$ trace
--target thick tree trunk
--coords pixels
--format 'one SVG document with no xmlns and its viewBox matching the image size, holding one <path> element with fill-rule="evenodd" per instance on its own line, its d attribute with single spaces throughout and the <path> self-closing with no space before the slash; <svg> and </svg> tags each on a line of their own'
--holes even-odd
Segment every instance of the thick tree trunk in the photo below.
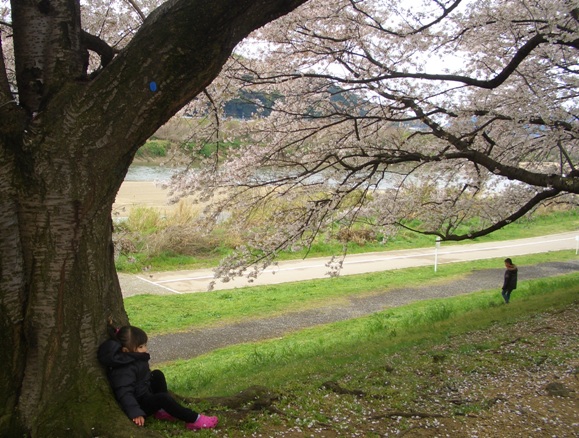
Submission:
<svg viewBox="0 0 579 438">
<path fill-rule="evenodd" d="M 17 395 L 22 378 L 24 362 L 23 347 L 21 336 L 24 316 L 23 299 L 25 292 L 24 270 L 18 223 L 17 206 L 14 197 L 15 190 L 11 183 L 14 176 L 14 163 L 8 151 L 2 147 L 0 151 L 0 286 L 0 360 L 3 365 L 0 369 L 0 435 L 4 431 L 9 430 L 12 421 L 11 414 L 17 403 Z"/>
<path fill-rule="evenodd" d="M 127 323 L 113 257 L 111 207 L 137 148 L 186 103 L 205 88 L 218 73 L 236 44 L 254 29 L 292 10 L 307 0 L 169 0 L 148 18 L 131 43 L 93 80 L 78 77 L 80 63 L 78 2 L 54 0 L 40 3 L 14 2 L 15 51 L 20 102 L 12 98 L 5 71 L 0 76 L 0 313 L 0 436 L 62 437 L 67 436 L 147 436 L 148 432 L 133 425 L 119 409 L 96 357 L 97 346 L 105 339 L 107 322 Z M 153 80 L 159 87 L 148 86 Z"/>
<path fill-rule="evenodd" d="M 110 431 L 117 430 L 112 436 L 122 436 L 121 430 L 133 428 L 112 399 L 106 378 L 96 359 L 96 349 L 104 337 L 107 322 L 110 318 L 119 324 L 127 322 L 114 265 L 110 209 L 123 174 L 95 174 L 88 178 L 78 178 L 79 169 L 92 167 L 85 156 L 66 153 L 69 145 L 44 157 L 34 156 L 33 172 L 12 172 L 6 156 L 2 157 L 0 236 L 2 251 L 0 267 L 2 275 L 0 358 L 2 362 L 0 436 L 69 436 L 71 430 L 74 436 L 111 436 Z M 67 145 L 66 139 L 57 137 L 50 140 L 56 145 Z M 9 184 L 20 180 L 16 189 Z"/>
</svg>

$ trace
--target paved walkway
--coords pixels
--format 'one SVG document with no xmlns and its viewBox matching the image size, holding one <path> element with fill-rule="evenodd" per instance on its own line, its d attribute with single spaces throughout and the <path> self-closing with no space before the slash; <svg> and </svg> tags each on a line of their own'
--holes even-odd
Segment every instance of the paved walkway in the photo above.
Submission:
<svg viewBox="0 0 579 438">
<path fill-rule="evenodd" d="M 341 276 L 408 268 L 419 266 L 432 266 L 458 262 L 473 261 L 482 259 L 511 257 L 516 261 L 518 256 L 529 254 L 563 250 L 576 251 L 579 246 L 579 231 L 575 231 L 514 240 L 483 243 L 442 243 L 439 248 L 433 247 L 346 255 L 340 272 Z M 119 274 L 124 297 L 141 293 L 166 295 L 208 291 L 209 284 L 214 281 L 213 271 L 209 269 L 199 270 L 160 272 L 149 272 L 138 275 Z M 301 281 L 319 278 L 327 278 L 327 264 L 330 258 L 308 258 L 301 260 L 281 261 L 275 266 L 269 267 L 249 284 L 246 277 L 238 277 L 225 282 L 216 280 L 213 290 L 222 290 L 240 287 Z"/>
<path fill-rule="evenodd" d="M 277 317 L 257 319 L 211 328 L 198 329 L 188 332 L 154 336 L 148 341 L 153 363 L 157 363 L 191 358 L 225 346 L 274 338 L 290 332 L 313 326 L 364 316 L 392 307 L 400 306 L 420 300 L 449 297 L 489 289 L 497 289 L 497 296 L 502 285 L 503 269 L 491 269 L 487 270 L 475 270 L 459 281 L 448 281 L 443 284 L 427 285 L 418 288 L 396 289 L 366 297 L 352 297 L 346 305 L 322 307 L 312 310 L 288 313 Z M 519 267 L 519 281 L 555 276 L 579 271 L 579 259 L 568 262 L 557 262 Z M 512 297 L 512 305 L 516 305 L 516 290 Z"/>
</svg>

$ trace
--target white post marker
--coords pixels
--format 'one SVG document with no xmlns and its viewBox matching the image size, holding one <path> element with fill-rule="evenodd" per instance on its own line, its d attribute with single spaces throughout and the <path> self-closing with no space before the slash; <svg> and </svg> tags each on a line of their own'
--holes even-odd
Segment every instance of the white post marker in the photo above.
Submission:
<svg viewBox="0 0 579 438">
<path fill-rule="evenodd" d="M 579 253 L 579 235 L 577 236 L 576 237 L 576 255 L 578 255 Z"/>
<path fill-rule="evenodd" d="M 437 272 L 438 256 L 438 251 L 440 247 L 440 243 L 441 239 L 438 235 L 436 238 L 435 249 L 435 257 L 434 270 L 435 274 Z M 578 237 L 578 242 L 579 240 L 579 235 Z"/>
</svg>

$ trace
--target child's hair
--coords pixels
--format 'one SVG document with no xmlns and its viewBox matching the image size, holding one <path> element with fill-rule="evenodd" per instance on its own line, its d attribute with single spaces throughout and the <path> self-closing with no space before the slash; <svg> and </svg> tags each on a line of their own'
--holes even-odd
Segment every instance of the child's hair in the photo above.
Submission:
<svg viewBox="0 0 579 438">
<path fill-rule="evenodd" d="M 511 258 L 506 258 L 504 261 L 504 262 L 509 264 L 510 265 L 514 264 L 513 263 Z"/>
<path fill-rule="evenodd" d="M 123 326 L 123 327 L 116 329 L 110 326 L 109 331 L 111 338 L 115 339 L 120 342 L 122 346 L 126 348 L 131 352 L 136 351 L 139 346 L 147 343 L 148 339 L 147 334 L 141 329 L 137 327 L 133 326 Z"/>
</svg>

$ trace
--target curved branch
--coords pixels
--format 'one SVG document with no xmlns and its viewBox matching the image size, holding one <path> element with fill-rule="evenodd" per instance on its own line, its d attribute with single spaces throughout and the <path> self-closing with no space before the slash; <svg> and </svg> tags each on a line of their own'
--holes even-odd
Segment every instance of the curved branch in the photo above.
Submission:
<svg viewBox="0 0 579 438">
<path fill-rule="evenodd" d="M 367 52 L 365 54 L 366 59 L 387 73 L 368 78 L 343 79 L 331 74 L 305 73 L 299 73 L 278 75 L 274 75 L 263 77 L 257 74 L 258 82 L 263 83 L 304 78 L 326 79 L 341 83 L 352 84 L 365 84 L 374 83 L 391 79 L 415 79 L 431 81 L 442 81 L 455 82 L 484 89 L 493 89 L 498 87 L 504 83 L 516 70 L 527 57 L 541 44 L 550 43 L 577 48 L 579 49 L 579 39 L 571 41 L 558 40 L 554 42 L 549 40 L 544 34 L 536 34 L 523 45 L 517 51 L 506 66 L 493 78 L 486 80 L 482 80 L 463 75 L 445 74 L 411 73 L 394 71 L 387 66 L 375 59 Z"/>
<path fill-rule="evenodd" d="M 431 235 L 440 237 L 444 241 L 458 241 L 469 240 L 487 235 L 504 227 L 519 219 L 529 212 L 535 207 L 545 200 L 553 198 L 559 195 L 562 191 L 555 189 L 551 189 L 540 192 L 536 195 L 524 205 L 515 212 L 504 219 L 495 223 L 487 228 L 471 233 L 459 235 L 455 234 L 449 234 L 445 235 L 439 232 L 423 231 L 417 230 L 398 222 L 396 224 L 410 231 L 426 235 Z"/>
<path fill-rule="evenodd" d="M 451 133 L 447 131 L 439 124 L 434 121 L 424 113 L 421 107 L 413 99 L 404 99 L 403 101 L 407 106 L 413 110 L 420 120 L 432 129 L 432 134 L 438 138 L 453 145 L 459 151 L 455 153 L 449 153 L 444 156 L 447 158 L 463 158 L 474 163 L 481 165 L 494 174 L 521 181 L 533 186 L 551 188 L 566 192 L 579 194 L 579 179 L 576 171 L 573 171 L 566 176 L 552 174 L 548 175 L 544 174 L 539 174 L 517 167 L 510 166 L 500 163 L 484 153 L 470 149 L 470 142 L 457 137 Z M 487 141 L 491 140 L 488 136 L 483 136 Z M 492 140 L 490 146 L 493 147 Z"/>
<path fill-rule="evenodd" d="M 101 157 L 104 150 L 111 154 L 110 161 L 126 160 L 163 124 L 204 89 L 216 77 L 235 46 L 253 30 L 289 12 L 308 0 L 275 0 L 264 2 L 257 0 L 215 0 L 211 2 L 184 0 L 166 2 L 149 15 L 132 40 L 100 73 L 88 86 L 80 89 L 84 96 L 71 103 L 70 115 L 82 111 L 84 118 L 80 127 L 63 117 L 50 129 L 67 129 L 81 135 L 95 130 L 95 125 L 102 122 L 103 108 L 107 108 L 106 115 L 111 129 L 102 130 L 103 139 L 101 149 L 93 152 Z M 119 135 L 125 139 L 122 146 L 112 144 L 112 139 Z"/>
<path fill-rule="evenodd" d="M 455 158 L 463 158 L 473 163 L 479 164 L 496 175 L 500 175 L 512 180 L 516 180 L 537 187 L 552 188 L 561 192 L 565 192 L 579 194 L 579 176 L 577 171 L 570 172 L 567 176 L 563 176 L 555 174 L 541 174 L 533 172 L 517 167 L 505 165 L 478 151 L 470 150 L 466 151 L 461 151 L 457 153 L 449 153 L 446 157 L 450 159 Z"/>
<path fill-rule="evenodd" d="M 111 62 L 115 55 L 119 51 L 117 51 L 110 46 L 102 39 L 87 32 L 83 30 L 81 36 L 83 45 L 88 49 L 96 53 L 100 56 L 101 62 L 101 66 L 105 67 Z"/>
<path fill-rule="evenodd" d="M 451 75 L 444 79 L 443 80 L 458 82 L 486 89 L 492 89 L 497 87 L 504 83 L 517 68 L 533 50 L 541 44 L 547 42 L 547 40 L 542 34 L 537 34 L 524 44 L 516 53 L 504 69 L 495 77 L 489 80 L 483 81 L 467 77 Z M 432 75 L 432 77 L 427 79 L 436 79 L 436 75 Z"/>
<path fill-rule="evenodd" d="M 4 104 L 7 102 L 12 100 L 13 98 L 10 88 L 6 67 L 4 59 L 2 39 L 2 30 L 0 27 L 0 104 Z"/>
<path fill-rule="evenodd" d="M 455 0 L 449 7 L 445 7 L 445 6 L 438 2 L 437 2 L 442 9 L 443 13 L 439 17 L 435 19 L 431 22 L 409 33 L 409 35 L 418 34 L 430 28 L 439 23 L 447 17 L 453 11 L 461 4 L 462 0 Z"/>
<path fill-rule="evenodd" d="M 138 5 L 134 0 L 126 0 L 129 5 L 134 9 L 141 19 L 143 22 L 146 18 L 146 16 Z"/>
<path fill-rule="evenodd" d="M 482 80 L 460 75 L 435 74 L 417 73 L 404 73 L 392 71 L 385 75 L 381 75 L 379 78 L 371 80 L 373 82 L 378 80 L 407 78 L 429 80 L 456 82 L 485 89 L 491 89 L 496 88 L 505 82 L 523 61 L 529 56 L 531 52 L 541 44 L 548 42 L 544 35 L 540 34 L 536 34 L 522 46 L 517 51 L 510 61 L 498 75 L 491 79 L 487 80 Z M 381 65 L 387 71 L 388 67 Z"/>
<path fill-rule="evenodd" d="M 369 26 L 373 28 L 391 35 L 399 36 L 403 37 L 418 34 L 434 26 L 443 20 L 454 10 L 461 4 L 462 0 L 455 0 L 448 8 L 439 2 L 436 2 L 443 12 L 436 18 L 430 22 L 422 26 L 407 33 L 394 32 L 386 29 L 372 16 L 357 6 L 356 1 L 350 0 L 350 3 L 353 9 L 374 24 Z"/>
</svg>

